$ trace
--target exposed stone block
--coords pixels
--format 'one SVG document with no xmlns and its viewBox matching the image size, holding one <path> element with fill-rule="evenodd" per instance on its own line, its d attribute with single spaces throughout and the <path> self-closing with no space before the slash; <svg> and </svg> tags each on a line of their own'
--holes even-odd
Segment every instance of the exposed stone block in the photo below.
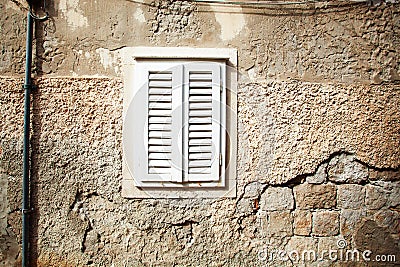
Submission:
<svg viewBox="0 0 400 267">
<path fill-rule="evenodd" d="M 346 237 L 348 236 L 352 236 L 360 223 L 362 222 L 362 219 L 366 217 L 366 211 L 364 210 L 353 210 L 345 209 L 341 211 L 340 222 L 340 231 L 342 235 Z"/>
<path fill-rule="evenodd" d="M 369 170 L 369 179 L 372 180 L 377 180 L 392 181 L 396 181 L 400 180 L 400 171 L 383 171 Z"/>
<path fill-rule="evenodd" d="M 313 184 L 321 184 L 325 182 L 327 178 L 326 170 L 327 166 L 327 163 L 320 165 L 319 167 L 314 175 L 310 176 L 307 177 L 306 180 L 308 183 Z"/>
<path fill-rule="evenodd" d="M 366 193 L 365 204 L 368 209 L 374 210 L 382 208 L 386 203 L 387 202 L 388 192 L 382 188 L 380 187 L 369 184 L 365 186 Z"/>
<path fill-rule="evenodd" d="M 317 211 L 313 213 L 313 227 L 312 232 L 317 236 L 333 236 L 338 234 L 339 232 L 339 213 L 335 211 Z"/>
<path fill-rule="evenodd" d="M 242 198 L 237 204 L 236 207 L 238 212 L 245 214 L 252 214 L 255 209 L 255 204 L 257 200 L 255 199 L 246 198 Z"/>
<path fill-rule="evenodd" d="M 295 236 L 291 237 L 287 244 L 285 248 L 285 252 L 288 253 L 294 252 L 294 251 L 299 253 L 300 260 L 304 253 L 304 258 L 306 262 L 313 262 L 315 258 L 308 259 L 309 256 L 314 258 L 314 255 L 311 255 L 307 252 L 317 252 L 318 244 L 318 243 L 317 239 L 310 237 L 304 237 Z M 301 262 L 303 261 L 299 261 L 299 263 Z"/>
<path fill-rule="evenodd" d="M 268 227 L 267 229 L 268 235 L 279 236 L 292 236 L 293 234 L 293 219 L 292 215 L 290 211 L 274 211 L 268 213 Z"/>
<path fill-rule="evenodd" d="M 305 183 L 294 187 L 294 193 L 295 197 L 296 205 L 299 209 L 312 209 L 327 208 L 331 208 L 335 207 L 336 203 L 336 186 L 332 184 L 313 185 Z"/>
<path fill-rule="evenodd" d="M 374 219 L 378 226 L 383 227 L 391 233 L 394 234 L 398 234 L 400 231 L 400 216 L 399 212 L 390 210 L 388 209 L 383 209 L 374 215 Z"/>
<path fill-rule="evenodd" d="M 260 195 L 262 191 L 265 186 L 265 185 L 258 182 L 254 182 L 247 184 L 245 187 L 245 191 L 243 197 L 246 198 L 258 198 Z"/>
<path fill-rule="evenodd" d="M 312 214 L 310 211 L 302 210 L 297 210 L 293 212 L 293 216 L 294 220 L 293 222 L 294 234 L 297 235 L 307 236 L 310 235 L 312 226 Z"/>
<path fill-rule="evenodd" d="M 366 180 L 368 177 L 368 168 L 355 160 L 354 156 L 342 154 L 333 158 L 329 163 L 327 169 L 328 175 L 328 179 L 335 182 L 348 183 L 359 183 Z"/>
<path fill-rule="evenodd" d="M 394 185 L 393 183 L 393 188 L 391 188 L 389 197 L 388 204 L 391 207 L 396 207 L 400 206 L 400 183 L 395 183 Z"/>
<path fill-rule="evenodd" d="M 292 189 L 285 187 L 269 187 L 262 196 L 260 201 L 261 209 L 268 211 L 285 210 L 292 210 L 294 206 L 294 200 L 292 192 Z"/>
<path fill-rule="evenodd" d="M 337 205 L 339 208 L 350 209 L 359 209 L 363 207 L 364 207 L 365 201 L 365 189 L 363 186 L 351 184 L 343 184 L 345 185 L 340 185 L 338 186 L 337 197 Z"/>
<path fill-rule="evenodd" d="M 318 261 L 318 267 L 327 266 L 331 267 L 332 266 L 337 266 L 333 264 L 335 263 L 337 264 L 340 263 L 339 261 L 335 260 L 335 254 L 333 254 L 330 258 L 329 253 L 329 251 L 337 250 L 339 249 L 338 244 L 338 240 L 342 240 L 344 238 L 337 236 L 333 237 L 319 237 L 318 240 L 318 259 L 322 259 Z M 342 263 L 341 261 L 342 265 L 338 265 L 339 266 L 343 266 L 343 261 Z M 346 242 L 348 243 L 347 239 Z"/>
</svg>

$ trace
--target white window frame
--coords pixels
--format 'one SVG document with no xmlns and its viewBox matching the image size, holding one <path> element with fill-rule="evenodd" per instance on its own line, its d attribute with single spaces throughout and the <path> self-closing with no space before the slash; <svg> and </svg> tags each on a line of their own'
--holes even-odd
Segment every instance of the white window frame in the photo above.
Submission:
<svg viewBox="0 0 400 267">
<path fill-rule="evenodd" d="M 237 49 L 211 48 L 164 48 L 135 47 L 122 49 L 121 55 L 124 80 L 124 105 L 123 116 L 124 120 L 123 137 L 123 169 L 122 192 L 123 197 L 132 198 L 197 198 L 236 197 L 236 163 L 237 149 L 236 126 L 237 99 L 236 95 L 237 87 Z M 206 182 L 202 181 L 168 181 L 143 182 L 133 174 L 130 160 L 133 154 L 137 161 L 145 152 L 136 153 L 132 152 L 128 140 L 132 138 L 127 121 L 133 118 L 127 118 L 129 105 L 138 94 L 138 82 L 142 71 L 146 72 L 150 69 L 161 69 L 182 68 L 179 72 L 182 79 L 187 79 L 185 63 L 193 69 L 202 64 L 211 64 L 221 69 L 222 85 L 225 90 L 222 90 L 221 99 L 226 100 L 220 114 L 221 128 L 225 130 L 221 132 L 220 147 L 223 152 L 223 165 L 219 172 L 221 176 Z M 147 107 L 143 106 L 138 108 L 147 112 Z M 188 81 L 181 81 L 186 86 Z M 188 92 L 186 87 L 182 92 Z M 188 137 L 183 135 L 186 142 Z M 182 177 L 188 178 L 187 174 Z M 187 108 L 184 104 L 183 109 Z"/>
</svg>

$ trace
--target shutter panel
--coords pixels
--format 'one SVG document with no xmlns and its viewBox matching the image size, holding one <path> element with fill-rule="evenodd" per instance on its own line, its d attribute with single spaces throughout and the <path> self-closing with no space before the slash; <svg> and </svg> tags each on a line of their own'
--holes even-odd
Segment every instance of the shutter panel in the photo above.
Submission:
<svg viewBox="0 0 400 267">
<path fill-rule="evenodd" d="M 225 71 L 222 63 L 208 63 L 168 64 L 149 62 L 142 65 L 135 74 L 137 85 L 134 109 L 133 136 L 133 150 L 128 150 L 133 160 L 133 177 L 135 177 L 135 184 L 140 187 L 207 187 L 224 186 L 225 181 L 219 177 L 224 177 L 224 162 L 220 166 L 220 154 L 224 158 L 225 139 L 222 134 L 225 118 L 224 108 L 225 90 Z"/>
<path fill-rule="evenodd" d="M 185 107 L 185 118 L 187 122 L 184 128 L 185 136 L 184 141 L 185 159 L 185 174 L 184 181 L 191 182 L 204 182 L 219 181 L 219 159 L 220 155 L 221 113 L 221 88 L 220 67 L 216 64 L 206 64 L 198 63 L 185 66 L 185 98 L 187 101 Z"/>
<path fill-rule="evenodd" d="M 172 72 L 159 72 L 161 73 L 150 72 L 148 78 L 148 128 L 148 174 L 171 174 L 171 154 L 172 152 L 171 148 L 172 142 L 171 138 L 172 124 Z"/>
<path fill-rule="evenodd" d="M 144 116 L 148 115 L 144 131 L 145 145 L 145 155 L 142 160 L 146 160 L 145 169 L 145 174 L 140 181 L 144 182 L 178 182 L 182 181 L 182 159 L 180 151 L 181 149 L 181 143 L 179 135 L 179 131 L 182 124 L 182 67 L 177 67 L 171 68 L 165 71 L 157 71 L 159 67 L 149 64 L 149 68 L 147 72 L 147 83 L 145 87 L 147 91 L 146 112 Z M 146 184 L 152 186 L 158 186 L 153 184 Z"/>
</svg>

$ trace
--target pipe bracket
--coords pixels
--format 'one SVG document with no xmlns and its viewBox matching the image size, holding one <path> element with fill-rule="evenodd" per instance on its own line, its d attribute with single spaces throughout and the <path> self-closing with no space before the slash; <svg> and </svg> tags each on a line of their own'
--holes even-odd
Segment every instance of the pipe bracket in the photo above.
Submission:
<svg viewBox="0 0 400 267">
<path fill-rule="evenodd" d="M 37 88 L 37 86 L 33 84 L 24 84 L 22 87 L 23 90 L 31 89 L 32 90 L 36 90 Z"/>
<path fill-rule="evenodd" d="M 30 209 L 20 209 L 22 213 L 27 214 L 31 213 L 35 210 L 32 208 Z"/>
</svg>

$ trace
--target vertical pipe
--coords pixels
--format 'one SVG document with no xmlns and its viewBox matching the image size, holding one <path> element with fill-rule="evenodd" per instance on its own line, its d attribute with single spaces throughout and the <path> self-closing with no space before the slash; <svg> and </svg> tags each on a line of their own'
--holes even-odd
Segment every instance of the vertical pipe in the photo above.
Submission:
<svg viewBox="0 0 400 267">
<path fill-rule="evenodd" d="M 30 208 L 29 201 L 29 179 L 30 181 L 29 172 L 30 166 L 29 162 L 30 160 L 29 154 L 30 130 L 30 98 L 32 86 L 31 77 L 32 53 L 33 24 L 33 19 L 30 12 L 28 12 L 27 19 L 26 53 L 25 83 L 23 87 L 25 92 L 24 99 L 24 128 L 23 151 L 23 170 L 22 193 L 22 266 L 24 267 L 28 266 L 29 238 L 29 222 L 28 213 Z"/>
</svg>

